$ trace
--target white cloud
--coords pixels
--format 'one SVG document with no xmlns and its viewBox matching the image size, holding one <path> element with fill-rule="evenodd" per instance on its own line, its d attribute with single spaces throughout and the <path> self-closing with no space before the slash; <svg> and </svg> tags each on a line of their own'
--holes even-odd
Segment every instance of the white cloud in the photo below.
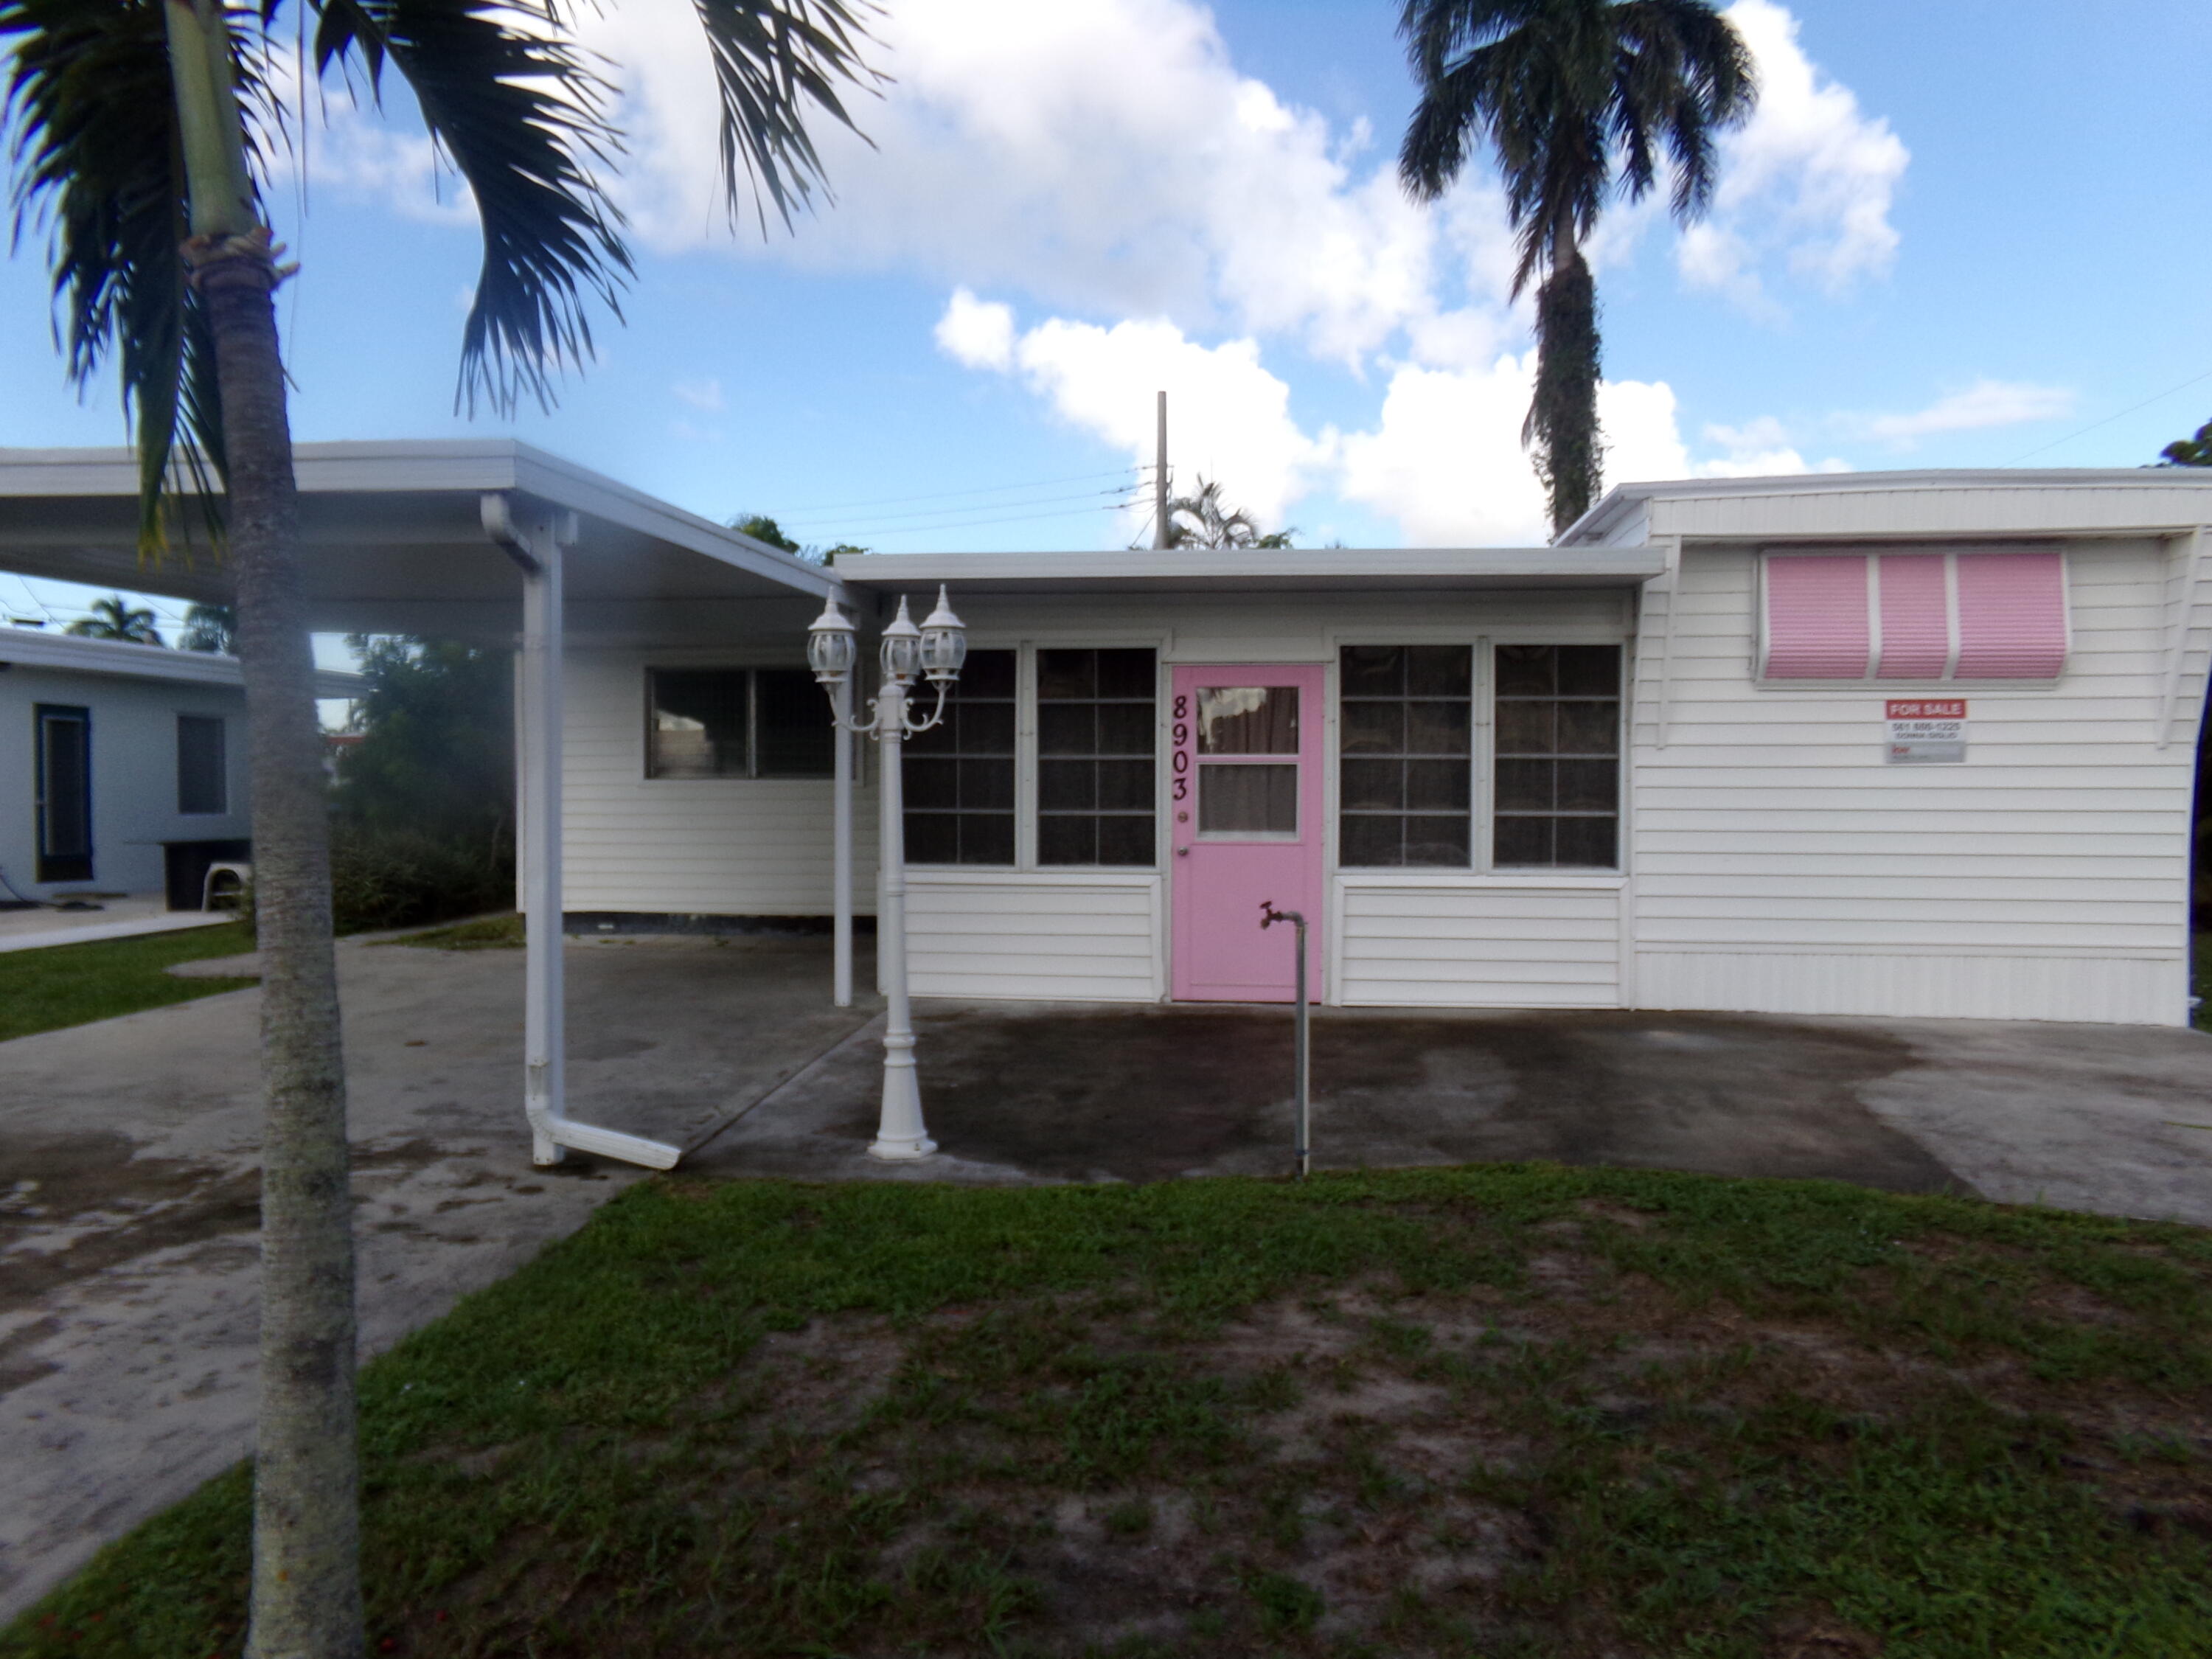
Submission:
<svg viewBox="0 0 2212 1659">
<path fill-rule="evenodd" d="M 1334 434 L 1308 437 L 1289 415 L 1290 386 L 1261 366 L 1258 343 L 1248 337 L 1204 347 L 1165 320 L 1127 321 L 1108 327 L 1061 319 L 1048 319 L 1016 337 L 1011 308 L 981 302 L 963 290 L 956 293 L 937 329 L 938 342 L 949 355 L 971 366 L 1017 373 L 1064 421 L 1149 465 L 1155 450 L 1157 392 L 1168 391 L 1173 477 L 1177 490 L 1194 488 L 1198 475 L 1223 483 L 1233 503 L 1252 513 L 1265 527 L 1279 526 L 1328 459 Z M 1121 532 L 1124 541 L 1142 529 L 1149 505 L 1134 509 Z"/>
<path fill-rule="evenodd" d="M 1778 257 L 1796 276 L 1833 293 L 1889 267 L 1900 240 L 1888 216 L 1910 154 L 1883 118 L 1863 114 L 1852 91 L 1828 77 L 1804 53 L 1793 14 L 1771 0 L 1740 0 L 1726 12 L 1755 58 L 1760 96 L 1751 118 L 1721 141 L 1722 164 L 1711 218 L 1685 234 L 1677 250 L 1678 268 L 1691 283 L 1726 291 L 1758 309 L 1774 307 L 1759 269 L 1765 260 Z"/>
<path fill-rule="evenodd" d="M 696 410 L 708 413 L 721 412 L 726 407 L 723 390 L 719 378 L 709 377 L 699 380 L 677 382 L 670 388 L 678 400 Z"/>
<path fill-rule="evenodd" d="M 2058 417 L 2071 411 L 2075 395 L 2067 388 L 1983 379 L 1964 390 L 1944 396 L 1924 409 L 1909 413 L 1847 418 L 1845 424 L 1873 438 L 1905 447 L 1922 437 L 1939 434 L 1987 428 Z"/>
<path fill-rule="evenodd" d="M 1815 465 L 1807 463 L 1780 422 L 1771 416 L 1759 416 L 1740 427 L 1709 423 L 1702 431 L 1706 442 L 1723 450 L 1718 457 L 1693 464 L 1691 476 L 1704 477 L 1760 477 L 1851 471 L 1846 462 L 1832 457 Z"/>
<path fill-rule="evenodd" d="M 980 301 L 968 288 L 957 289 L 933 332 L 937 343 L 946 354 L 968 368 L 1005 370 L 1012 366 L 1014 343 L 1014 320 L 1011 307 L 1004 303 Z"/>
</svg>

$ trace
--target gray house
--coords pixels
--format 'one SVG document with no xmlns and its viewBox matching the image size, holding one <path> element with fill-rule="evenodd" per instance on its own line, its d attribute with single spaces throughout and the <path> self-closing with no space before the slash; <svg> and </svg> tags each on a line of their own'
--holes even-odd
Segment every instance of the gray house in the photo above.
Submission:
<svg viewBox="0 0 2212 1659">
<path fill-rule="evenodd" d="M 0 878 L 23 898 L 48 899 L 73 891 L 167 895 L 170 908 L 196 908 L 209 863 L 251 856 L 244 701 L 240 665 L 228 656 L 64 635 L 20 627 L 0 630 Z M 355 675 L 327 675 L 318 690 L 329 696 L 352 696 L 360 683 Z"/>
</svg>

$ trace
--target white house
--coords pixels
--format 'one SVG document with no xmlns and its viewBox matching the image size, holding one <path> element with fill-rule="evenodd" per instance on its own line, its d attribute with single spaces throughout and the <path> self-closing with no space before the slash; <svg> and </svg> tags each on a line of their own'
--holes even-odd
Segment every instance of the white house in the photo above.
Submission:
<svg viewBox="0 0 2212 1659">
<path fill-rule="evenodd" d="M 1256 927 L 1262 899 L 1309 915 L 1316 994 L 1333 1005 L 1417 1007 L 1624 1007 L 2185 1023 L 2192 761 L 2212 648 L 2212 477 L 2176 470 L 1891 473 L 1624 486 L 1548 548 L 864 556 L 814 568 L 516 443 L 302 446 L 299 465 L 318 624 L 518 638 L 526 881 L 533 905 L 530 1090 L 541 1122 L 560 1101 L 559 912 L 581 927 L 838 915 L 869 912 L 876 757 L 831 738 L 826 702 L 803 669 L 806 623 L 836 597 L 870 630 L 945 586 L 972 646 L 945 726 L 910 745 L 906 772 L 912 987 L 918 994 L 1098 1000 L 1288 1000 L 1291 947 Z M 0 455 L 0 566 L 101 582 L 125 555 L 134 476 L 120 452 Z M 177 574 L 180 595 L 221 598 L 219 572 Z M 841 854 L 862 872 L 852 903 L 840 903 Z"/>
<path fill-rule="evenodd" d="M 196 908 L 209 862 L 251 856 L 243 691 L 238 663 L 230 657 L 15 628 L 0 629 L 0 877 L 22 897 L 45 900 L 70 890 L 167 894 L 172 908 Z M 343 696 L 358 687 L 357 676 L 325 677 L 325 695 Z"/>
</svg>

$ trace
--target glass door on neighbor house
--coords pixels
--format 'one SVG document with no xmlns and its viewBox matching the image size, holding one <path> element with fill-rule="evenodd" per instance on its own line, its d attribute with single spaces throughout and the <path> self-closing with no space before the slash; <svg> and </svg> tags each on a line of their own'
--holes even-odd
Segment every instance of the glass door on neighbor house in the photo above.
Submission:
<svg viewBox="0 0 2212 1659">
<path fill-rule="evenodd" d="M 1177 666 L 1173 670 L 1170 713 L 1171 988 L 1177 1000 L 1291 1001 L 1294 995 L 1294 933 L 1287 927 L 1261 928 L 1263 901 L 1309 921 L 1309 995 L 1320 1000 L 1323 895 L 1322 752 L 1324 671 L 1320 665 L 1235 666 Z"/>
</svg>

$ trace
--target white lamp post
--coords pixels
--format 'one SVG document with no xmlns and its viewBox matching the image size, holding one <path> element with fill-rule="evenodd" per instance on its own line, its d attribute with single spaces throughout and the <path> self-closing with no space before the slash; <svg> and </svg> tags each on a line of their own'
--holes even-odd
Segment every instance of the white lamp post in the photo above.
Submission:
<svg viewBox="0 0 2212 1659">
<path fill-rule="evenodd" d="M 887 1006 L 882 1101 L 878 1136 L 867 1151 L 878 1159 L 910 1160 L 927 1157 L 937 1148 L 926 1132 L 917 1078 L 907 979 L 902 757 L 903 740 L 940 724 L 947 695 L 964 661 L 967 647 L 963 625 L 952 612 L 942 586 L 936 607 L 919 628 L 911 621 L 904 596 L 880 641 L 881 689 L 872 702 L 873 717 L 865 723 L 832 714 L 840 727 L 874 737 L 882 746 L 881 845 L 884 874 L 878 944 Z M 851 675 L 857 656 L 855 629 L 832 599 L 809 629 L 809 661 L 817 679 L 831 695 L 834 712 L 840 689 Z M 908 710 L 908 689 L 924 677 L 937 687 L 936 706 L 927 720 L 914 721 Z"/>
</svg>

